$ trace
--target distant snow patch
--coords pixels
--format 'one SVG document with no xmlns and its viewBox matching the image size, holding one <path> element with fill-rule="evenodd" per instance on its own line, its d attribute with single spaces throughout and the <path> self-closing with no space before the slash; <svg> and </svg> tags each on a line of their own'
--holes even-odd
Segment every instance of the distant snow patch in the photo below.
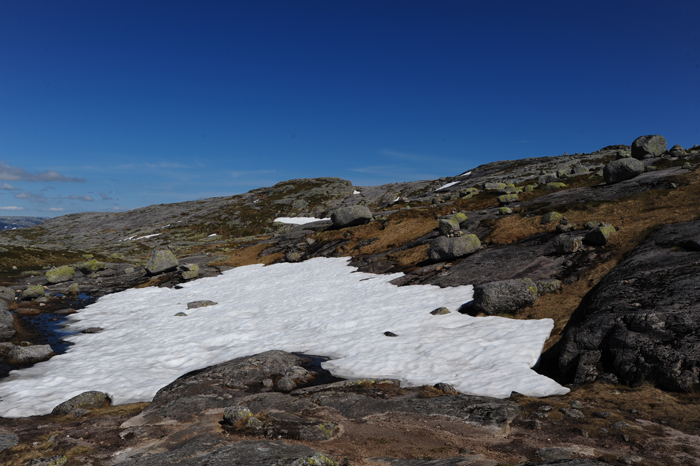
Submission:
<svg viewBox="0 0 700 466">
<path fill-rule="evenodd" d="M 466 171 L 468 172 L 465 172 L 457 176 L 467 176 L 471 174 L 472 172 L 470 171 Z"/>
<path fill-rule="evenodd" d="M 353 195 L 357 195 L 361 194 L 360 191 L 354 190 Z"/>
<path fill-rule="evenodd" d="M 453 186 L 459 183 L 459 181 L 454 181 L 456 182 L 451 182 L 444 185 L 439 188 L 438 188 L 434 191 L 437 191 L 448 188 L 449 187 Z"/>
<path fill-rule="evenodd" d="M 325 220 L 323 219 L 316 218 L 310 217 L 279 217 L 274 220 L 274 222 L 289 224 L 293 224 L 300 225 Z"/>
</svg>

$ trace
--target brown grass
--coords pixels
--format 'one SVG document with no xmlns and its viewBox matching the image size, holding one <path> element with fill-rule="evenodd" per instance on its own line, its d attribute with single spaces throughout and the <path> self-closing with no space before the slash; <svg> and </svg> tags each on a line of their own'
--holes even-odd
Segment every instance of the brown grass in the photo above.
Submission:
<svg viewBox="0 0 700 466">
<path fill-rule="evenodd" d="M 259 254 L 271 246 L 268 244 L 257 244 L 246 247 L 227 252 L 225 255 L 229 256 L 229 258 L 218 262 L 214 265 L 220 265 L 236 267 L 255 264 L 261 264 L 268 265 L 284 257 L 283 253 L 275 253 L 260 257 Z"/>
</svg>

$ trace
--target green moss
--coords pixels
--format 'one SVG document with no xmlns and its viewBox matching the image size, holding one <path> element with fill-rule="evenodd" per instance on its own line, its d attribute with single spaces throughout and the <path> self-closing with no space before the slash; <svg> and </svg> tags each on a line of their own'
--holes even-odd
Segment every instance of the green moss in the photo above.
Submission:
<svg viewBox="0 0 700 466">
<path fill-rule="evenodd" d="M 68 281 L 73 278 L 76 270 L 72 267 L 68 266 L 61 266 L 50 270 L 46 272 L 46 276 L 49 283 L 59 283 L 63 282 Z"/>
</svg>

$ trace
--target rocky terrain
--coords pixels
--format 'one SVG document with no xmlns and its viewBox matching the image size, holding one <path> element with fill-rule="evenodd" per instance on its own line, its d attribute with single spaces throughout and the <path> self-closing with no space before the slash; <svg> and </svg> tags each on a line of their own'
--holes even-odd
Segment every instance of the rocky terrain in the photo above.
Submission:
<svg viewBox="0 0 700 466">
<path fill-rule="evenodd" d="M 537 370 L 572 388 L 569 395 L 536 399 L 516 394 L 505 400 L 461 394 L 446 384 L 406 388 L 395 380 L 339 380 L 319 367 L 320 358 L 279 352 L 251 355 L 184 375 L 160 390 L 152 402 L 112 407 L 106 395 L 92 392 L 58 406 L 51 415 L 0 420 L 0 463 L 9 465 L 80 464 L 164 465 L 169 464 L 312 465 L 513 465 L 517 464 L 622 465 L 700 464 L 700 321 L 698 314 L 700 271 L 700 171 L 700 148 L 670 147 L 662 136 L 642 136 L 628 145 L 611 145 L 593 153 L 493 162 L 447 178 L 362 188 L 337 178 L 291 180 L 241 195 L 142 208 L 122 213 L 86 213 L 54 218 L 33 227 L 0 232 L 0 361 L 0 373 L 43 362 L 66 348 L 51 338 L 51 327 L 99 296 L 135 287 L 154 286 L 171 287 L 243 265 L 302 261 L 316 257 L 351 257 L 351 265 L 370 273 L 403 273 L 392 283 L 402 286 L 475 284 L 474 299 L 458 311 L 473 316 L 500 315 L 515 319 L 550 318 L 556 323 Z M 281 217 L 314 217 L 319 220 L 299 225 L 273 221 Z"/>
</svg>

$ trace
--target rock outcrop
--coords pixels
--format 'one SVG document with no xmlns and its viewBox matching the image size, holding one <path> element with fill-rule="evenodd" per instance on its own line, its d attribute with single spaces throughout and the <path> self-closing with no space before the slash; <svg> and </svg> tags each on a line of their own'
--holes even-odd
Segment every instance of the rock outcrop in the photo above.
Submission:
<svg viewBox="0 0 700 466">
<path fill-rule="evenodd" d="M 634 385 L 650 382 L 661 388 L 676 391 L 688 391 L 698 386 L 700 371 L 700 290 L 697 285 L 700 281 L 700 268 L 696 267 L 700 259 L 700 220 L 686 223 L 667 225 L 653 233 L 610 273 L 586 296 L 570 321 L 563 338 L 559 360 L 560 369 L 568 381 L 579 383 L 591 381 L 606 373 L 613 373 L 624 383 Z"/>
<path fill-rule="evenodd" d="M 623 158 L 612 162 L 605 166 L 603 173 L 604 178 L 607 184 L 613 184 L 633 178 L 645 171 L 645 168 L 643 163 L 635 158 Z"/>
<path fill-rule="evenodd" d="M 641 136 L 634 140 L 631 149 L 631 156 L 637 159 L 643 159 L 661 156 L 667 150 L 667 141 L 663 136 L 657 135 L 647 135 L 645 136 Z"/>
<path fill-rule="evenodd" d="M 334 210 L 331 215 L 331 219 L 335 227 L 343 228 L 358 225 L 369 222 L 372 218 L 372 214 L 368 207 L 359 205 L 349 207 L 345 207 Z"/>
</svg>

